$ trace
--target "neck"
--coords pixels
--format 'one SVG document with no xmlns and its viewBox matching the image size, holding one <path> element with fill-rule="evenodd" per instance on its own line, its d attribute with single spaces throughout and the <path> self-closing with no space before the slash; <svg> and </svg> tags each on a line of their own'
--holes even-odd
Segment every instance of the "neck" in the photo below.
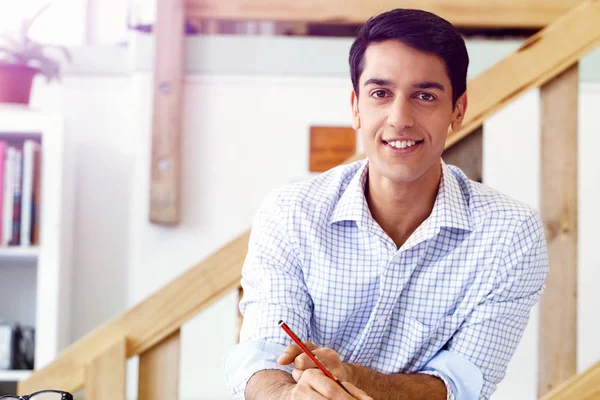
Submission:
<svg viewBox="0 0 600 400">
<path fill-rule="evenodd" d="M 370 211 L 373 217 L 399 248 L 431 213 L 436 199 L 442 172 L 441 163 L 435 165 L 415 181 L 409 182 L 394 182 L 376 173 L 373 168 L 369 168 L 366 196 Z"/>
</svg>

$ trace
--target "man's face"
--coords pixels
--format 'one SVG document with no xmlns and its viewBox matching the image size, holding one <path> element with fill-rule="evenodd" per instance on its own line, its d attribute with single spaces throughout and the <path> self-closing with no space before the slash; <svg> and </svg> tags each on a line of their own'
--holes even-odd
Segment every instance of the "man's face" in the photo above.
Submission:
<svg viewBox="0 0 600 400">
<path fill-rule="evenodd" d="M 364 68 L 359 81 L 359 96 L 352 92 L 353 122 L 354 129 L 359 129 L 365 150 L 375 174 L 398 183 L 407 183 L 415 181 L 439 164 L 449 126 L 455 130 L 459 130 L 466 106 L 466 94 L 459 99 L 453 111 L 452 104 L 452 87 L 443 61 L 434 55 L 416 50 L 395 39 L 382 42 L 370 44 L 365 53 Z"/>
</svg>

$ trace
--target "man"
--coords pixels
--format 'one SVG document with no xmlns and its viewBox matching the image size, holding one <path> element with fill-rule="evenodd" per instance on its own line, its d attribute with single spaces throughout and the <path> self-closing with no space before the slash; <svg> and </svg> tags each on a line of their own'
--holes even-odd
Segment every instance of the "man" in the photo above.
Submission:
<svg viewBox="0 0 600 400">
<path fill-rule="evenodd" d="M 353 127 L 359 131 L 368 159 L 331 170 L 310 181 L 292 185 L 271 194 L 257 213 L 243 270 L 244 297 L 240 306 L 245 316 L 240 343 L 233 348 L 226 360 L 227 379 L 238 399 L 367 399 L 367 394 L 375 399 L 487 399 L 494 392 L 524 331 L 531 308 L 541 295 L 548 268 L 544 233 L 537 211 L 467 178 L 458 168 L 446 165 L 440 160 L 449 127 L 459 130 L 467 108 L 466 80 L 468 57 L 463 39 L 450 23 L 426 11 L 397 9 L 374 17 L 365 24 L 350 51 Z M 352 396 L 318 370 L 277 325 L 283 319 L 309 346 L 331 373 L 345 384 Z"/>
</svg>

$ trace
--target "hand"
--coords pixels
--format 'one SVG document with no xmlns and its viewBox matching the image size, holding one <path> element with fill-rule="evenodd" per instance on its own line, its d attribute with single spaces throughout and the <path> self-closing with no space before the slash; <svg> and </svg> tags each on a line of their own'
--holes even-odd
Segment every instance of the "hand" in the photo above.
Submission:
<svg viewBox="0 0 600 400">
<path fill-rule="evenodd" d="M 334 381 L 326 376 L 319 369 L 308 369 L 302 375 L 300 379 L 292 391 L 290 396 L 290 400 L 300 400 L 304 399 L 317 400 L 374 400 L 361 390 L 357 388 L 349 382 L 343 382 L 344 387 L 353 395 L 350 395 Z"/>
<path fill-rule="evenodd" d="M 348 369 L 342 362 L 336 351 L 330 348 L 322 347 L 318 347 L 310 342 L 303 342 L 306 346 L 317 358 L 331 374 L 341 381 L 349 381 L 349 376 Z M 298 383 L 305 370 L 317 368 L 313 361 L 295 344 L 291 344 L 284 349 L 284 351 L 277 361 L 280 365 L 287 365 L 293 362 L 295 368 L 292 375 L 295 381 Z"/>
</svg>

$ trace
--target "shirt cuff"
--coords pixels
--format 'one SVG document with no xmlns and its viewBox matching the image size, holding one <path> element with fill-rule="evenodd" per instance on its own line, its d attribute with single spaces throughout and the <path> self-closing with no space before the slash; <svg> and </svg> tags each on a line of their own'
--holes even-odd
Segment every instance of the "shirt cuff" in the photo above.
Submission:
<svg viewBox="0 0 600 400">
<path fill-rule="evenodd" d="M 283 366 L 277 363 L 277 359 L 283 352 L 286 346 L 279 344 L 262 341 L 246 341 L 232 347 L 226 354 L 224 358 L 224 368 L 226 381 L 236 399 L 243 400 L 245 396 L 245 389 L 248 382 L 253 375 L 262 370 L 280 370 L 286 372 L 291 375 L 293 371 L 293 363 L 287 366 Z"/>
<path fill-rule="evenodd" d="M 419 371 L 419 373 L 433 376 L 437 377 L 442 380 L 446 387 L 447 391 L 447 395 L 446 400 L 456 400 L 454 393 L 455 389 L 454 389 L 452 384 L 447 377 L 443 374 L 437 371 L 431 370 L 421 370 L 423 371 Z"/>
<path fill-rule="evenodd" d="M 458 354 L 447 350 L 442 350 L 435 355 L 425 366 L 420 372 L 435 376 L 441 379 L 445 383 L 448 393 L 447 400 L 478 400 L 483 386 L 483 375 L 477 366 L 465 358 Z"/>
</svg>

